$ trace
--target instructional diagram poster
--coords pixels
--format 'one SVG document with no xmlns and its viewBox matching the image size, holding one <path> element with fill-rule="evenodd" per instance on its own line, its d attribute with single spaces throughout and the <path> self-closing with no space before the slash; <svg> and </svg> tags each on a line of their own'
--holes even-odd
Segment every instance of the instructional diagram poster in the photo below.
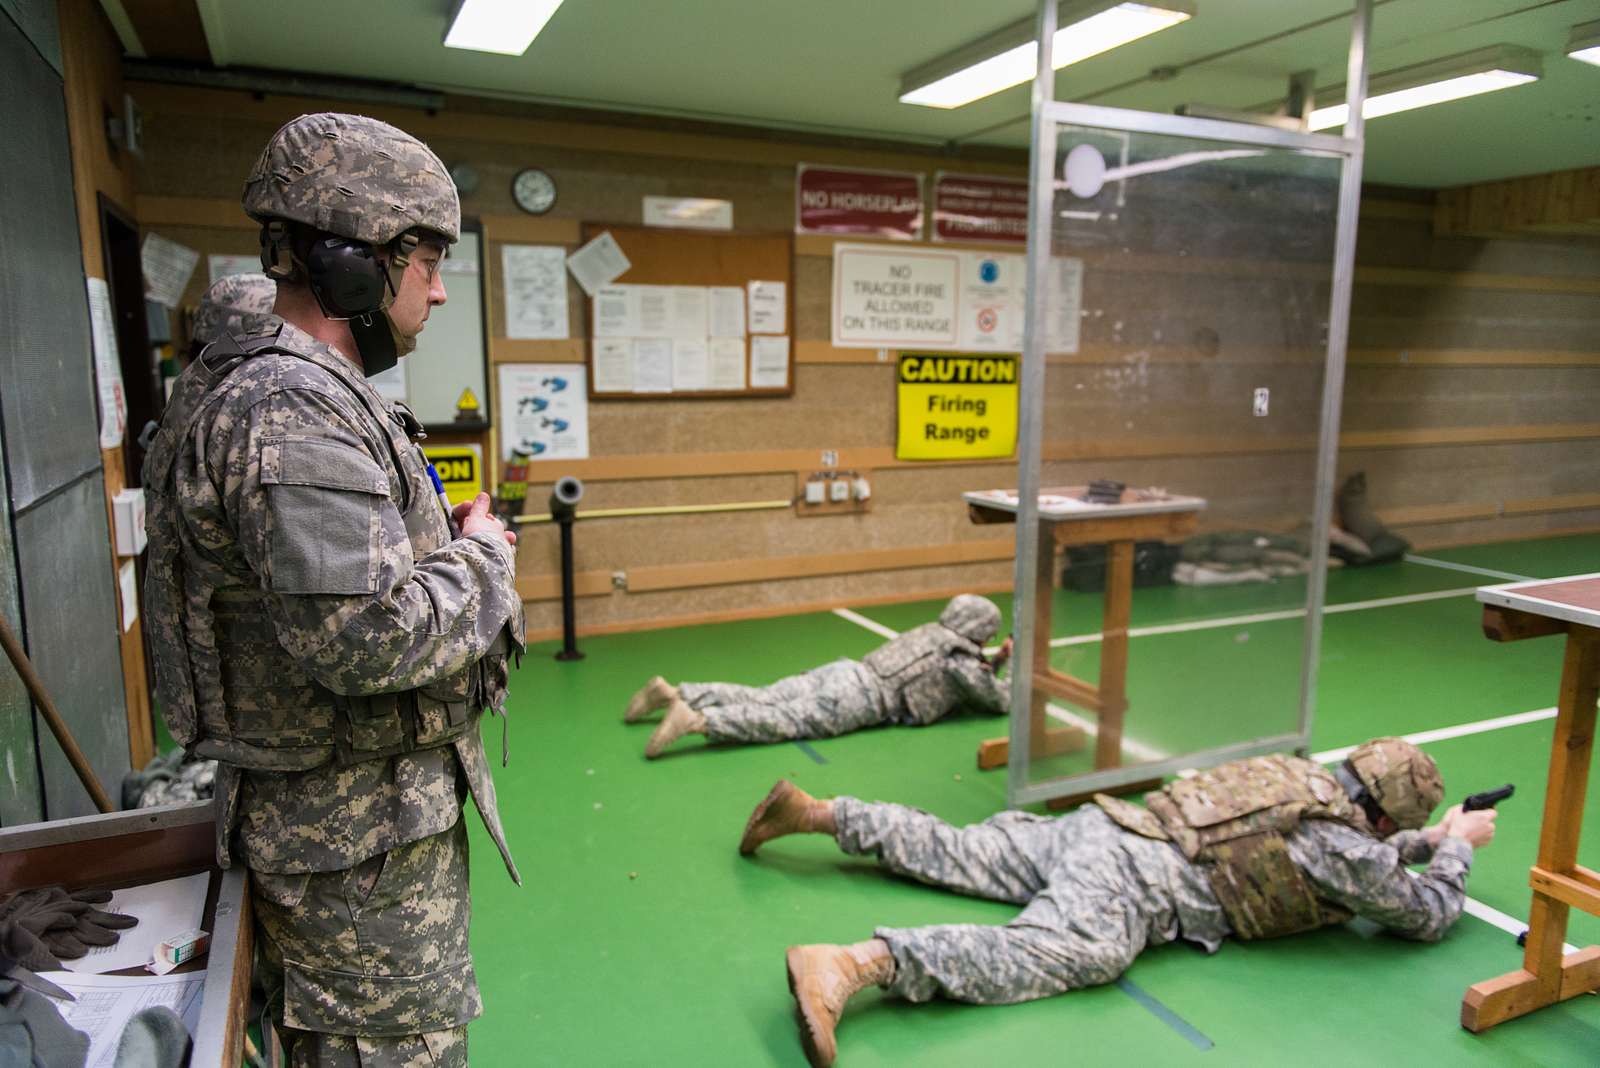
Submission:
<svg viewBox="0 0 1600 1068">
<path fill-rule="evenodd" d="M 580 364 L 504 364 L 499 367 L 499 398 L 504 458 L 509 459 L 514 452 L 521 452 L 535 461 L 585 459 L 589 456 L 586 366 Z M 670 382 L 670 348 L 667 370 Z"/>
<path fill-rule="evenodd" d="M 872 348 L 909 347 L 975 351 L 1020 352 L 1023 344 L 1027 298 L 1026 259 L 1022 254 L 839 243 L 835 246 L 832 343 L 839 347 Z M 1058 353 L 1078 352 L 1083 266 L 1079 259 L 1055 256 L 1050 263 L 1046 317 L 1048 351 Z"/>
<path fill-rule="evenodd" d="M 971 355 L 902 352 L 897 365 L 897 460 L 944 460 L 1009 457 L 1015 452 L 1018 422 L 1018 356 L 1011 354 Z"/>
</svg>

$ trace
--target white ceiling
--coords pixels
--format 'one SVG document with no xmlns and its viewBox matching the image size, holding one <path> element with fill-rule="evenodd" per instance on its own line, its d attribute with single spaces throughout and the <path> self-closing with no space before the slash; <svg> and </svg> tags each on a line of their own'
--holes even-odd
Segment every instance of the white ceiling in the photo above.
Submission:
<svg viewBox="0 0 1600 1068">
<path fill-rule="evenodd" d="M 322 73 L 558 103 L 904 140 L 1027 147 L 1028 90 L 1024 85 L 950 112 L 899 104 L 895 98 L 902 72 L 1032 12 L 1029 0 L 574 0 L 566 1 L 524 57 L 505 57 L 447 49 L 441 44 L 451 0 L 196 0 L 215 63 Z M 1376 0 L 1371 68 L 1374 73 L 1494 44 L 1522 45 L 1544 54 L 1545 77 L 1532 85 L 1372 121 L 1368 126 L 1367 181 L 1434 188 L 1600 164 L 1600 68 L 1570 60 L 1561 53 L 1571 25 L 1600 18 L 1599 0 Z M 1279 98 L 1291 72 L 1314 68 L 1323 87 L 1343 81 L 1350 0 L 1196 0 L 1198 16 L 1183 25 L 1060 71 L 1059 98 L 1165 112 L 1185 102 L 1246 109 Z M 1179 68 L 1173 79 L 1152 80 L 1148 72 L 1162 66 Z M 159 56 L 159 42 L 145 42 L 146 51 Z"/>
</svg>

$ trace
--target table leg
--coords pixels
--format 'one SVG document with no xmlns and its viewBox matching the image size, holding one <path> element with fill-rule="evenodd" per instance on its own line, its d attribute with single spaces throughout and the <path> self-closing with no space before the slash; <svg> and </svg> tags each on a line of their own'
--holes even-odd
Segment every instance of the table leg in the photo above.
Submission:
<svg viewBox="0 0 1600 1068">
<path fill-rule="evenodd" d="M 1100 706 L 1095 763 L 1096 768 L 1118 767 L 1122 762 L 1122 742 L 1126 702 L 1126 676 L 1128 657 L 1128 629 L 1131 613 L 1131 594 L 1133 579 L 1134 542 L 1126 540 L 1108 543 L 1099 683 Z"/>
<path fill-rule="evenodd" d="M 1568 634 L 1536 871 L 1566 874 L 1574 871 L 1596 723 L 1596 702 L 1600 695 L 1600 631 L 1572 625 Z M 1470 987 L 1462 1003 L 1461 1024 L 1473 1032 L 1600 987 L 1600 946 L 1562 957 L 1570 904 L 1535 889 L 1532 902 L 1523 969 Z M 1600 891 L 1579 897 L 1588 911 L 1600 913 Z"/>
</svg>

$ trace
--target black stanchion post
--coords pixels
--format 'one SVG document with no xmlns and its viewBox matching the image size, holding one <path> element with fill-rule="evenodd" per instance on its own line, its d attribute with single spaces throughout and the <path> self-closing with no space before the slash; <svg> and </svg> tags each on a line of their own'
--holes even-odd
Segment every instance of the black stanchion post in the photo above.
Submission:
<svg viewBox="0 0 1600 1068">
<path fill-rule="evenodd" d="M 576 506 L 583 494 L 583 486 L 580 480 L 571 476 L 564 476 L 556 482 L 549 501 L 551 516 L 559 524 L 561 548 L 563 648 L 553 655 L 558 660 L 566 661 L 584 659 L 584 654 L 576 647 L 573 531 L 576 515 Z"/>
</svg>

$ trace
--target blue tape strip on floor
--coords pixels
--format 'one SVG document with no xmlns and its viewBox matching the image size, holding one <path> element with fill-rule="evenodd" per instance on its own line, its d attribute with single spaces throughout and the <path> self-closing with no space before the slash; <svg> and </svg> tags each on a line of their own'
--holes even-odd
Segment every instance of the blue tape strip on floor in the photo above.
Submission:
<svg viewBox="0 0 1600 1068">
<path fill-rule="evenodd" d="M 1214 1047 L 1213 1041 L 1199 1031 L 1150 994 L 1125 978 L 1118 978 L 1116 986 L 1135 1000 L 1201 1051 L 1208 1051 Z"/>
<path fill-rule="evenodd" d="M 827 760 L 810 745 L 806 741 L 800 740 L 796 740 L 794 744 L 817 764 L 828 764 Z"/>
</svg>

